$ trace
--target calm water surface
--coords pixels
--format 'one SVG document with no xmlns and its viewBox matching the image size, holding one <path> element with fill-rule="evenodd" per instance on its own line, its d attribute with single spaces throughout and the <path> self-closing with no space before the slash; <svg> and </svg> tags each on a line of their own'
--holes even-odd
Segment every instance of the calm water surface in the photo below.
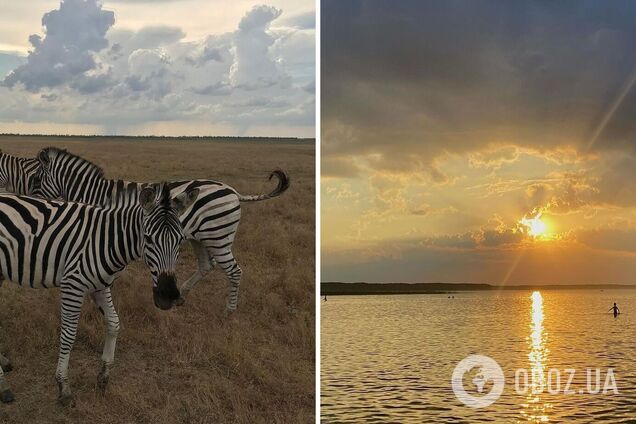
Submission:
<svg viewBox="0 0 636 424">
<path fill-rule="evenodd" d="M 636 422 L 636 290 L 549 290 L 534 294 L 530 291 L 460 292 L 449 300 L 447 295 L 333 296 L 321 305 L 321 420 L 326 423 L 333 422 L 469 423 L 478 422 L 515 423 L 541 423 Z M 451 388 L 451 375 L 456 364 L 470 354 L 488 355 L 500 364 L 505 374 L 506 384 L 503 394 L 494 404 L 482 409 L 468 408 L 458 401 Z M 619 393 L 579 394 L 562 394 L 568 375 L 567 369 L 576 369 L 570 390 L 587 392 L 586 368 L 592 370 L 592 390 L 595 386 L 596 368 L 601 368 L 600 389 L 604 385 L 608 368 L 612 368 Z M 552 394 L 538 389 L 542 377 L 545 384 L 550 369 L 561 370 L 561 392 Z M 515 389 L 515 371 L 519 368 L 527 369 L 529 377 L 528 394 L 519 394 Z M 623 313 L 616 319 L 606 311 L 616 302 Z M 531 373 L 536 375 L 533 394 Z M 554 378 L 551 388 L 558 387 Z"/>
</svg>

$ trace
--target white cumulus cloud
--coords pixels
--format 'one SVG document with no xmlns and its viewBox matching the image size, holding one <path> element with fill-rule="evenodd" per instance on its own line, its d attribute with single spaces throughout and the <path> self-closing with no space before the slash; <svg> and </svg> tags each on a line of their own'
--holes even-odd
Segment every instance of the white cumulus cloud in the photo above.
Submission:
<svg viewBox="0 0 636 424">
<path fill-rule="evenodd" d="M 312 17 L 303 15 L 303 25 L 292 25 L 297 19 L 282 20 L 283 9 L 265 5 L 255 6 L 245 12 L 233 31 L 210 34 L 199 40 L 189 39 L 178 22 L 167 22 L 165 26 L 149 25 L 136 30 L 116 27 L 117 13 L 96 0 L 62 0 L 58 9 L 46 13 L 42 20 L 44 34 L 30 37 L 32 49 L 25 61 L 6 75 L 0 87 L 0 96 L 7 100 L 0 106 L 0 125 L 18 121 L 21 129 L 30 122 L 41 129 L 41 122 L 98 127 L 104 133 L 148 134 L 161 127 L 161 133 L 179 136 L 185 127 L 193 134 L 209 134 L 211 128 L 222 128 L 235 134 L 312 136 L 314 125 L 314 49 L 315 29 L 306 23 Z"/>
<path fill-rule="evenodd" d="M 60 8 L 47 13 L 43 16 L 42 21 L 46 34 L 43 38 L 36 34 L 30 36 L 29 40 L 33 48 L 28 57 L 27 63 L 17 68 L 4 79 L 4 84 L 11 88 L 20 82 L 28 91 L 37 91 L 45 87 L 55 87 L 70 82 L 96 68 L 97 64 L 93 54 L 107 47 L 108 42 L 104 35 L 114 23 L 114 12 L 102 10 L 102 6 L 95 0 L 65 0 L 60 4 Z"/>
</svg>

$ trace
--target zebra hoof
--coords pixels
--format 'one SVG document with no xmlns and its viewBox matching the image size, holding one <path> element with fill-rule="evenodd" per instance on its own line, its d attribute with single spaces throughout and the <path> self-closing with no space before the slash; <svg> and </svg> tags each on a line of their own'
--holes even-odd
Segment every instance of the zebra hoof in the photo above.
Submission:
<svg viewBox="0 0 636 424">
<path fill-rule="evenodd" d="M 72 394 L 67 394 L 69 395 L 60 395 L 58 399 L 60 403 L 62 406 L 71 408 L 75 407 L 75 402 L 74 398 Z"/>
<path fill-rule="evenodd" d="M 105 391 L 109 381 L 109 376 L 102 373 L 101 372 L 98 376 L 97 382 L 97 386 L 101 391 Z"/>
<path fill-rule="evenodd" d="M 10 389 L 6 389 L 0 393 L 0 401 L 3 403 L 10 403 L 12 402 L 16 399 Z"/>
<path fill-rule="evenodd" d="M 174 301 L 176 302 L 174 302 L 176 306 L 182 306 L 185 302 L 185 298 L 181 297 L 179 297 L 179 298 Z"/>
<path fill-rule="evenodd" d="M 7 373 L 13 370 L 12 364 L 11 363 L 7 363 L 7 364 L 1 366 L 3 372 L 6 373 Z"/>
<path fill-rule="evenodd" d="M 223 317 L 227 319 L 231 319 L 236 316 L 236 308 L 233 308 L 233 309 L 228 306 L 229 307 L 226 307 L 223 313 Z"/>
</svg>

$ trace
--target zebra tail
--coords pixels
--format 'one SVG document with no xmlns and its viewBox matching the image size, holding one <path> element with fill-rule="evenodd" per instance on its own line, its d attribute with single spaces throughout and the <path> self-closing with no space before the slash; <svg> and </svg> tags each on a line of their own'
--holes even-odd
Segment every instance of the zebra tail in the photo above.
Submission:
<svg viewBox="0 0 636 424">
<path fill-rule="evenodd" d="M 251 195 L 243 195 L 237 192 L 238 199 L 242 202 L 246 202 L 266 200 L 278 196 L 284 192 L 289 188 L 290 183 L 290 179 L 286 172 L 280 169 L 276 169 L 270 173 L 269 178 L 270 182 L 273 177 L 276 177 L 278 181 L 277 187 L 271 192 L 267 194 Z"/>
</svg>

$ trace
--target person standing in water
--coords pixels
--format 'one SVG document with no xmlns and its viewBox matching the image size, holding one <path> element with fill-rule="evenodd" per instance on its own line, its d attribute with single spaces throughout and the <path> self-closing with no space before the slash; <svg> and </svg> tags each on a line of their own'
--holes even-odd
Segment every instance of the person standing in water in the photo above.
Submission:
<svg viewBox="0 0 636 424">
<path fill-rule="evenodd" d="M 620 312 L 619 308 L 618 308 L 616 303 L 615 302 L 612 308 L 610 308 L 610 311 L 613 311 L 614 317 L 616 318 Z"/>
</svg>

